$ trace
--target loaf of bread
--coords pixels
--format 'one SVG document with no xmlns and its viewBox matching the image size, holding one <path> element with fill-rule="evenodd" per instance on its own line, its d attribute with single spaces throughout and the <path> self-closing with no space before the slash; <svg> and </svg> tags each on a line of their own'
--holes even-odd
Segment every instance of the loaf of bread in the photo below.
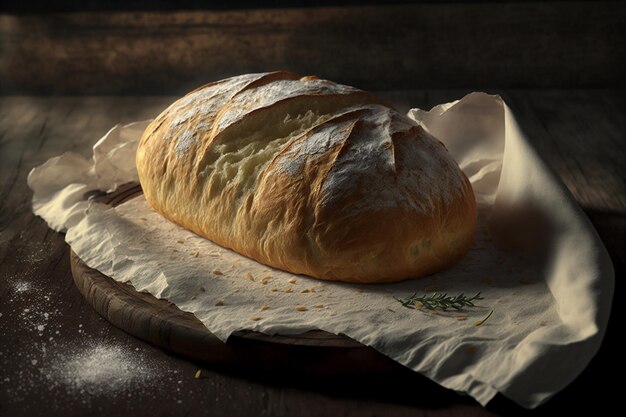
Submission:
<svg viewBox="0 0 626 417">
<path fill-rule="evenodd" d="M 472 242 L 476 224 L 476 205 L 471 185 L 442 143 L 373 94 L 311 76 L 303 78 L 288 72 L 243 75 L 207 84 L 175 102 L 155 119 L 144 132 L 137 151 L 137 168 L 145 196 L 150 205 L 168 219 L 218 244 L 272 267 L 321 279 L 365 283 L 381 283 L 421 277 L 449 266 L 463 257 Z"/>
</svg>

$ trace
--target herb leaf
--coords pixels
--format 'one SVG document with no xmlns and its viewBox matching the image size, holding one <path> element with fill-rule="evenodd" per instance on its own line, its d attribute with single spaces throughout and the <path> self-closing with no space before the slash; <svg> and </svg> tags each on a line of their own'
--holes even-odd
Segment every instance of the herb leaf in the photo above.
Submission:
<svg viewBox="0 0 626 417">
<path fill-rule="evenodd" d="M 411 309 L 420 309 L 424 308 L 432 310 L 439 310 L 446 311 L 449 309 L 460 310 L 465 307 L 474 307 L 474 301 L 483 299 L 479 292 L 473 296 L 469 297 L 462 293 L 455 296 L 449 296 L 448 294 L 436 292 L 429 296 L 428 295 L 418 296 L 417 292 L 411 296 L 406 298 L 400 298 L 394 297 L 402 306 Z"/>
</svg>

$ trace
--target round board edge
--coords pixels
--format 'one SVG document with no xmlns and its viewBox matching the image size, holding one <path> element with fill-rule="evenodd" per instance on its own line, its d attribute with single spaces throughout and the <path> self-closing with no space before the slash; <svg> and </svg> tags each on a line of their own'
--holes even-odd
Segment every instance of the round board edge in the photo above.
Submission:
<svg viewBox="0 0 626 417">
<path fill-rule="evenodd" d="M 184 312 L 166 300 L 158 299 L 150 294 L 138 292 L 129 284 L 118 282 L 85 264 L 74 251 L 70 250 L 70 262 L 73 279 L 81 294 L 97 312 L 115 326 L 141 339 L 168 350 L 190 358 L 217 365 L 230 365 L 237 368 L 269 370 L 298 368 L 317 374 L 329 374 L 362 372 L 387 373 L 400 366 L 381 353 L 344 335 L 337 335 L 321 330 L 314 330 L 292 335 L 268 334 L 252 331 L 238 331 L 233 333 L 225 344 L 210 332 L 192 313 Z M 100 202 L 116 206 L 141 194 L 141 187 L 135 182 L 118 187 L 115 192 L 97 197 Z"/>
</svg>

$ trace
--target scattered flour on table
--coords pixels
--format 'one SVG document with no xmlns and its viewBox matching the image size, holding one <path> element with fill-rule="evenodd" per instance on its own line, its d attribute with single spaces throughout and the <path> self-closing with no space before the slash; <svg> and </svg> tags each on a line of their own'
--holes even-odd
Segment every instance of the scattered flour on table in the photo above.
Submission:
<svg viewBox="0 0 626 417">
<path fill-rule="evenodd" d="M 0 402 L 21 403 L 25 410 L 38 406 L 31 401 L 33 395 L 43 389 L 54 393 L 54 400 L 46 406 L 52 409 L 63 409 L 76 403 L 90 408 L 94 398 L 116 398 L 123 396 L 137 395 L 156 399 L 163 394 L 160 389 L 167 383 L 180 380 L 181 376 L 178 371 L 155 360 L 146 349 L 119 342 L 108 341 L 108 328 L 104 322 L 100 330 L 86 330 L 79 317 L 61 319 L 61 305 L 66 301 L 33 279 L 28 269 L 5 278 L 8 290 L 3 296 L 4 309 L 0 316 Z M 70 332 L 77 332 L 81 335 L 69 341 L 62 337 Z M 19 340 L 30 340 L 28 344 L 19 342 Z M 17 362 L 18 367 L 8 365 Z"/>
<path fill-rule="evenodd" d="M 16 293 L 21 293 L 29 291 L 31 289 L 31 285 L 30 282 L 26 281 L 16 281 L 14 285 L 14 289 Z"/>
<path fill-rule="evenodd" d="M 135 383 L 156 378 L 161 375 L 160 371 L 140 352 L 119 346 L 97 343 L 66 355 L 61 355 L 51 361 L 48 367 L 41 370 L 44 375 L 53 385 L 62 384 L 73 389 L 94 394 L 101 393 L 118 393 L 128 388 Z"/>
</svg>

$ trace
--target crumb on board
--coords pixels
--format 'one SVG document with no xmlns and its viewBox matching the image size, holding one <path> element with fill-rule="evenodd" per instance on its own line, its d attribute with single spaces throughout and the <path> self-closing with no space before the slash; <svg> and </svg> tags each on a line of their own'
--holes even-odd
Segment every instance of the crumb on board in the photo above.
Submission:
<svg viewBox="0 0 626 417">
<path fill-rule="evenodd" d="M 224 304 L 224 303 L 221 299 L 218 299 L 217 301 L 216 299 L 215 306 L 223 306 Z"/>
<path fill-rule="evenodd" d="M 456 317 L 455 317 L 457 321 L 463 321 L 467 320 L 467 317 L 463 316 L 458 316 Z"/>
<path fill-rule="evenodd" d="M 180 239 L 179 238 L 176 242 L 180 244 L 184 244 L 185 242 L 184 240 Z"/>
<path fill-rule="evenodd" d="M 198 258 L 199 256 L 199 251 L 194 251 L 196 252 L 191 253 L 191 256 L 195 258 Z"/>
<path fill-rule="evenodd" d="M 295 309 L 298 311 L 308 311 L 308 309 L 306 307 L 302 306 L 297 306 Z"/>
<path fill-rule="evenodd" d="M 261 317 L 257 316 L 253 316 L 249 318 L 251 319 L 249 320 L 255 321 L 257 321 L 261 320 Z"/>
<path fill-rule="evenodd" d="M 278 290 L 278 288 L 274 288 L 276 287 L 272 288 L 271 287 L 271 292 L 277 292 Z"/>
<path fill-rule="evenodd" d="M 251 272 L 246 272 L 245 276 L 249 281 L 254 282 L 255 280 L 255 279 Z"/>
<path fill-rule="evenodd" d="M 295 284 L 297 280 L 294 278 L 292 278 L 288 280 L 288 283 Z"/>
<path fill-rule="evenodd" d="M 292 293 L 293 291 L 294 290 L 290 287 L 286 288 L 284 290 L 285 293 Z"/>
<path fill-rule="evenodd" d="M 322 304 L 317 304 L 312 307 L 316 308 L 324 308 L 324 305 Z"/>
<path fill-rule="evenodd" d="M 303 293 L 307 293 L 311 292 L 310 289 L 304 289 L 300 292 Z"/>
<path fill-rule="evenodd" d="M 396 313 L 394 312 L 396 311 L 390 308 L 386 308 L 388 311 Z"/>
<path fill-rule="evenodd" d="M 267 275 L 260 279 L 259 283 L 263 285 L 266 285 L 271 278 L 271 276 Z"/>
<path fill-rule="evenodd" d="M 195 379 L 199 379 L 201 376 L 202 371 L 199 369 L 198 369 L 195 374 L 194 377 Z"/>
<path fill-rule="evenodd" d="M 194 300 L 198 297 L 195 295 L 191 297 L 191 300 Z"/>
<path fill-rule="evenodd" d="M 215 275 L 224 275 L 222 274 L 224 273 L 219 270 L 214 270 L 211 272 Z"/>
<path fill-rule="evenodd" d="M 269 309 L 270 308 L 269 305 L 265 304 L 266 305 L 261 306 L 260 311 L 264 311 Z"/>
<path fill-rule="evenodd" d="M 201 286 L 200 289 L 201 292 L 206 292 L 206 291 L 205 287 Z"/>
</svg>

